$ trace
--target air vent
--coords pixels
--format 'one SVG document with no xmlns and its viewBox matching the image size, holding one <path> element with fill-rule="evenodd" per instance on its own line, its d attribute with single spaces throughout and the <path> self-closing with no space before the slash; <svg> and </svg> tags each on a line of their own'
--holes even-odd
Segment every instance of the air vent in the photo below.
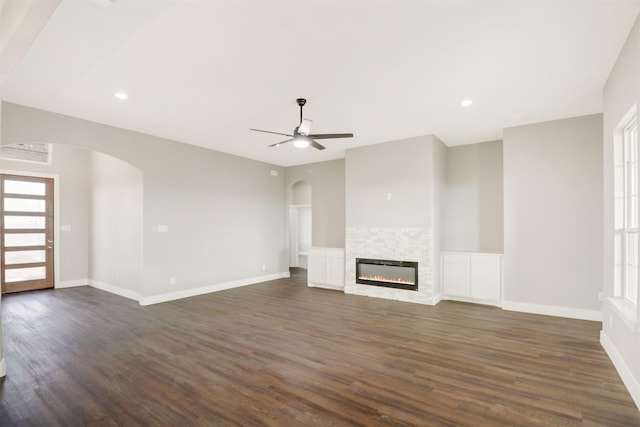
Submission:
<svg viewBox="0 0 640 427">
<path fill-rule="evenodd" d="M 0 157 L 7 159 L 32 162 L 50 164 L 51 145 L 44 143 L 29 143 L 27 144 L 13 144 L 0 147 Z"/>
</svg>

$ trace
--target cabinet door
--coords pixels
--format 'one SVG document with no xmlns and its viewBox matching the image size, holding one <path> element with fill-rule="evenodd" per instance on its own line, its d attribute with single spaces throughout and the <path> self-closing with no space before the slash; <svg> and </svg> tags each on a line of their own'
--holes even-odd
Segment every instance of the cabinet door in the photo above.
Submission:
<svg viewBox="0 0 640 427">
<path fill-rule="evenodd" d="M 308 258 L 308 269 L 307 273 L 308 277 L 308 283 L 315 284 L 324 284 L 326 275 L 325 274 L 325 258 L 324 254 L 320 255 L 312 254 L 310 251 Z"/>
<path fill-rule="evenodd" d="M 344 257 L 328 255 L 326 258 L 326 284 L 331 286 L 338 287 L 344 287 L 344 280 L 345 272 Z"/>
<path fill-rule="evenodd" d="M 451 255 L 445 254 L 443 256 L 442 271 L 444 287 L 444 294 L 450 296 L 468 297 L 470 293 L 469 260 L 469 256 L 465 255 Z"/>
<path fill-rule="evenodd" d="M 494 255 L 475 255 L 471 257 L 471 276 L 470 280 L 471 284 L 471 291 L 470 296 L 476 299 L 496 301 L 501 300 L 501 257 Z"/>
</svg>

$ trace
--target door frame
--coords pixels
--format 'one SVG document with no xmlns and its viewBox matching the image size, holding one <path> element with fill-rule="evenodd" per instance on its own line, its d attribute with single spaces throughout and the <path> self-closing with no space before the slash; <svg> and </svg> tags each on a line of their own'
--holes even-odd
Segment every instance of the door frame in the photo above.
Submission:
<svg viewBox="0 0 640 427">
<path fill-rule="evenodd" d="M 60 201 L 59 174 L 54 174 L 26 171 L 2 169 L 0 167 L 0 173 L 3 174 L 15 175 L 28 177 L 53 179 L 54 195 L 53 206 L 54 212 L 54 222 L 53 226 L 54 230 L 54 289 L 59 287 L 60 281 L 60 236 L 60 217 L 59 213 Z"/>
</svg>

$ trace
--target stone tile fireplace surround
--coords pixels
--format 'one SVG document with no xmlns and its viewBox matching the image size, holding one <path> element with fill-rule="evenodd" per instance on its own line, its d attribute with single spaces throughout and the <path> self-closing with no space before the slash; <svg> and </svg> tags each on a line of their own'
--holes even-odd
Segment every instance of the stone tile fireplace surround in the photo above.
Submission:
<svg viewBox="0 0 640 427">
<path fill-rule="evenodd" d="M 348 228 L 346 229 L 345 268 L 345 293 L 375 297 L 410 302 L 428 304 L 435 304 L 437 300 L 434 295 L 433 268 L 432 231 L 421 228 Z M 381 259 L 418 262 L 418 272 L 419 282 L 417 291 L 359 284 L 356 283 L 356 258 Z"/>
</svg>

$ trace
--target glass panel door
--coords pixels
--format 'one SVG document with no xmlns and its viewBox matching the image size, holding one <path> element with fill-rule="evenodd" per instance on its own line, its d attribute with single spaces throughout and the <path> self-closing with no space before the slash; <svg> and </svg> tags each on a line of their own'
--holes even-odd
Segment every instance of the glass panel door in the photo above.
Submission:
<svg viewBox="0 0 640 427">
<path fill-rule="evenodd" d="M 0 179 L 0 228 L 2 251 L 2 293 L 49 288 L 54 287 L 53 216 L 53 180 L 49 178 L 39 178 L 1 174 Z"/>
</svg>

